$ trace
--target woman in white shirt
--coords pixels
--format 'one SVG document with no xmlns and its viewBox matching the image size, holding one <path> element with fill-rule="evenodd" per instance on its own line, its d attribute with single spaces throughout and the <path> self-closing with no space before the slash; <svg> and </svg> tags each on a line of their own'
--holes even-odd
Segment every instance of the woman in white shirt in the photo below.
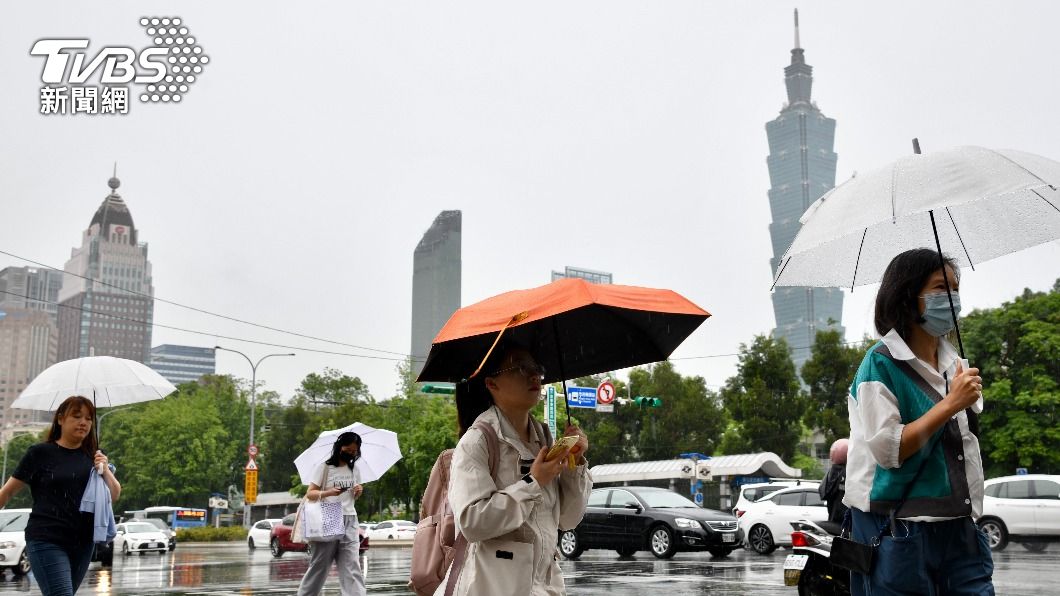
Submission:
<svg viewBox="0 0 1060 596">
<path fill-rule="evenodd" d="M 944 267 L 936 251 L 924 248 L 907 251 L 895 257 L 886 269 L 876 301 L 875 326 L 882 338 L 866 355 L 852 384 L 848 402 L 851 431 L 847 463 L 844 503 L 850 508 L 853 540 L 877 546 L 871 574 L 850 573 L 852 595 L 993 595 L 991 554 L 985 537 L 973 522 L 983 511 L 983 474 L 978 439 L 970 430 L 968 410 L 982 412 L 982 381 L 977 368 L 963 368 L 956 350 L 943 338 L 955 328 L 950 295 L 954 311 L 960 312 L 958 267 L 948 258 Z"/>
<path fill-rule="evenodd" d="M 341 539 L 329 541 L 312 541 L 312 550 L 309 567 L 298 589 L 297 596 L 314 596 L 320 594 L 333 562 L 337 565 L 341 596 L 365 596 L 366 590 L 359 560 L 359 526 L 354 500 L 359 497 L 363 490 L 355 463 L 360 456 L 361 438 L 357 433 L 347 432 L 339 435 L 334 443 L 331 457 L 317 467 L 314 478 L 322 479 L 324 486 L 310 482 L 306 497 L 312 501 L 323 499 L 327 502 L 338 502 L 342 504 L 345 532 Z"/>
</svg>

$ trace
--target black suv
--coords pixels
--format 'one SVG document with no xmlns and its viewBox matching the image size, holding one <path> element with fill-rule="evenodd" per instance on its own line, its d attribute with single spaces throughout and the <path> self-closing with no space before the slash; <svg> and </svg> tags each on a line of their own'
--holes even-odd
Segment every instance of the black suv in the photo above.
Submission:
<svg viewBox="0 0 1060 596">
<path fill-rule="evenodd" d="M 743 536 L 735 517 L 726 512 L 702 508 L 678 493 L 665 489 L 650 487 L 623 486 L 595 489 L 590 495 L 583 521 L 574 529 L 561 532 L 559 539 L 560 552 L 567 558 L 577 558 L 585 549 L 614 549 L 622 556 L 631 556 L 639 550 L 650 550 L 657 558 L 667 559 L 679 551 L 709 551 L 713 557 L 725 557 L 742 544 Z"/>
</svg>

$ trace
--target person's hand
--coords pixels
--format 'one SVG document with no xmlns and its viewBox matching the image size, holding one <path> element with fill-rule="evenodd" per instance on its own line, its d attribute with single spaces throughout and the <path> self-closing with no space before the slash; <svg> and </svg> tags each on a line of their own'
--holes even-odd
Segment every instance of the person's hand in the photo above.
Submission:
<svg viewBox="0 0 1060 596">
<path fill-rule="evenodd" d="M 357 484 L 352 487 L 353 493 L 355 499 L 360 497 L 363 492 L 363 487 L 361 484 Z"/>
<path fill-rule="evenodd" d="M 955 376 L 950 386 L 949 392 L 944 399 L 950 402 L 954 408 L 958 412 L 971 406 L 979 399 L 983 387 L 978 368 L 963 369 L 962 363 L 958 362 Z"/>
<path fill-rule="evenodd" d="M 531 467 L 530 473 L 533 478 L 543 486 L 550 484 L 560 473 L 567 462 L 567 458 L 572 449 L 565 449 L 561 454 L 550 461 L 545 460 L 549 448 L 541 448 Z"/>
<path fill-rule="evenodd" d="M 570 454 L 577 458 L 579 464 L 584 462 L 584 456 L 589 447 L 588 439 L 584 432 L 578 427 L 568 424 L 564 432 L 564 436 L 577 436 L 579 441 L 570 449 Z"/>
<path fill-rule="evenodd" d="M 333 497 L 341 495 L 344 489 L 337 487 L 333 487 L 322 492 L 322 495 L 326 497 Z"/>
<path fill-rule="evenodd" d="M 95 452 L 94 463 L 94 467 L 102 473 L 106 470 L 108 470 L 109 459 L 102 451 L 98 450 Z"/>
</svg>

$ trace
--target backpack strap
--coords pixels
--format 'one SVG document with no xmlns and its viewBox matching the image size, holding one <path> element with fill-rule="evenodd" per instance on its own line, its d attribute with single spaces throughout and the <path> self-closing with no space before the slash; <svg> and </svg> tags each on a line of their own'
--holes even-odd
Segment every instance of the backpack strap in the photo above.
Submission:
<svg viewBox="0 0 1060 596">
<path fill-rule="evenodd" d="M 465 562 L 468 549 L 468 542 L 462 533 L 458 533 L 453 546 L 456 554 L 451 567 L 444 594 L 446 596 L 453 596 L 460 573 Z M 496 481 L 496 477 L 499 458 L 499 439 L 495 430 L 491 425 L 482 421 L 477 421 L 470 427 L 479 430 L 486 441 L 488 454 L 488 463 L 491 477 Z"/>
</svg>

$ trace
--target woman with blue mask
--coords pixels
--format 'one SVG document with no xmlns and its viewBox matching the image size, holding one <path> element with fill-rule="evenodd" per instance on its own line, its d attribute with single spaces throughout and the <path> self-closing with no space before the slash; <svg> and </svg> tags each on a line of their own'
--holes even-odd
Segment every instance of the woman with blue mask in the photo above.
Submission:
<svg viewBox="0 0 1060 596">
<path fill-rule="evenodd" d="M 992 560 L 987 540 L 973 521 L 982 514 L 983 474 L 978 440 L 969 427 L 966 410 L 982 411 L 982 379 L 977 368 L 964 368 L 956 350 L 944 337 L 955 328 L 955 317 L 960 311 L 958 265 L 951 259 L 942 259 L 935 250 L 915 249 L 896 256 L 886 269 L 875 305 L 875 328 L 882 338 L 865 356 L 854 379 L 848 401 L 851 432 L 848 454 L 845 503 L 850 509 L 853 541 L 876 546 L 870 573 L 851 573 L 851 594 L 881 595 L 993 595 Z"/>
</svg>

